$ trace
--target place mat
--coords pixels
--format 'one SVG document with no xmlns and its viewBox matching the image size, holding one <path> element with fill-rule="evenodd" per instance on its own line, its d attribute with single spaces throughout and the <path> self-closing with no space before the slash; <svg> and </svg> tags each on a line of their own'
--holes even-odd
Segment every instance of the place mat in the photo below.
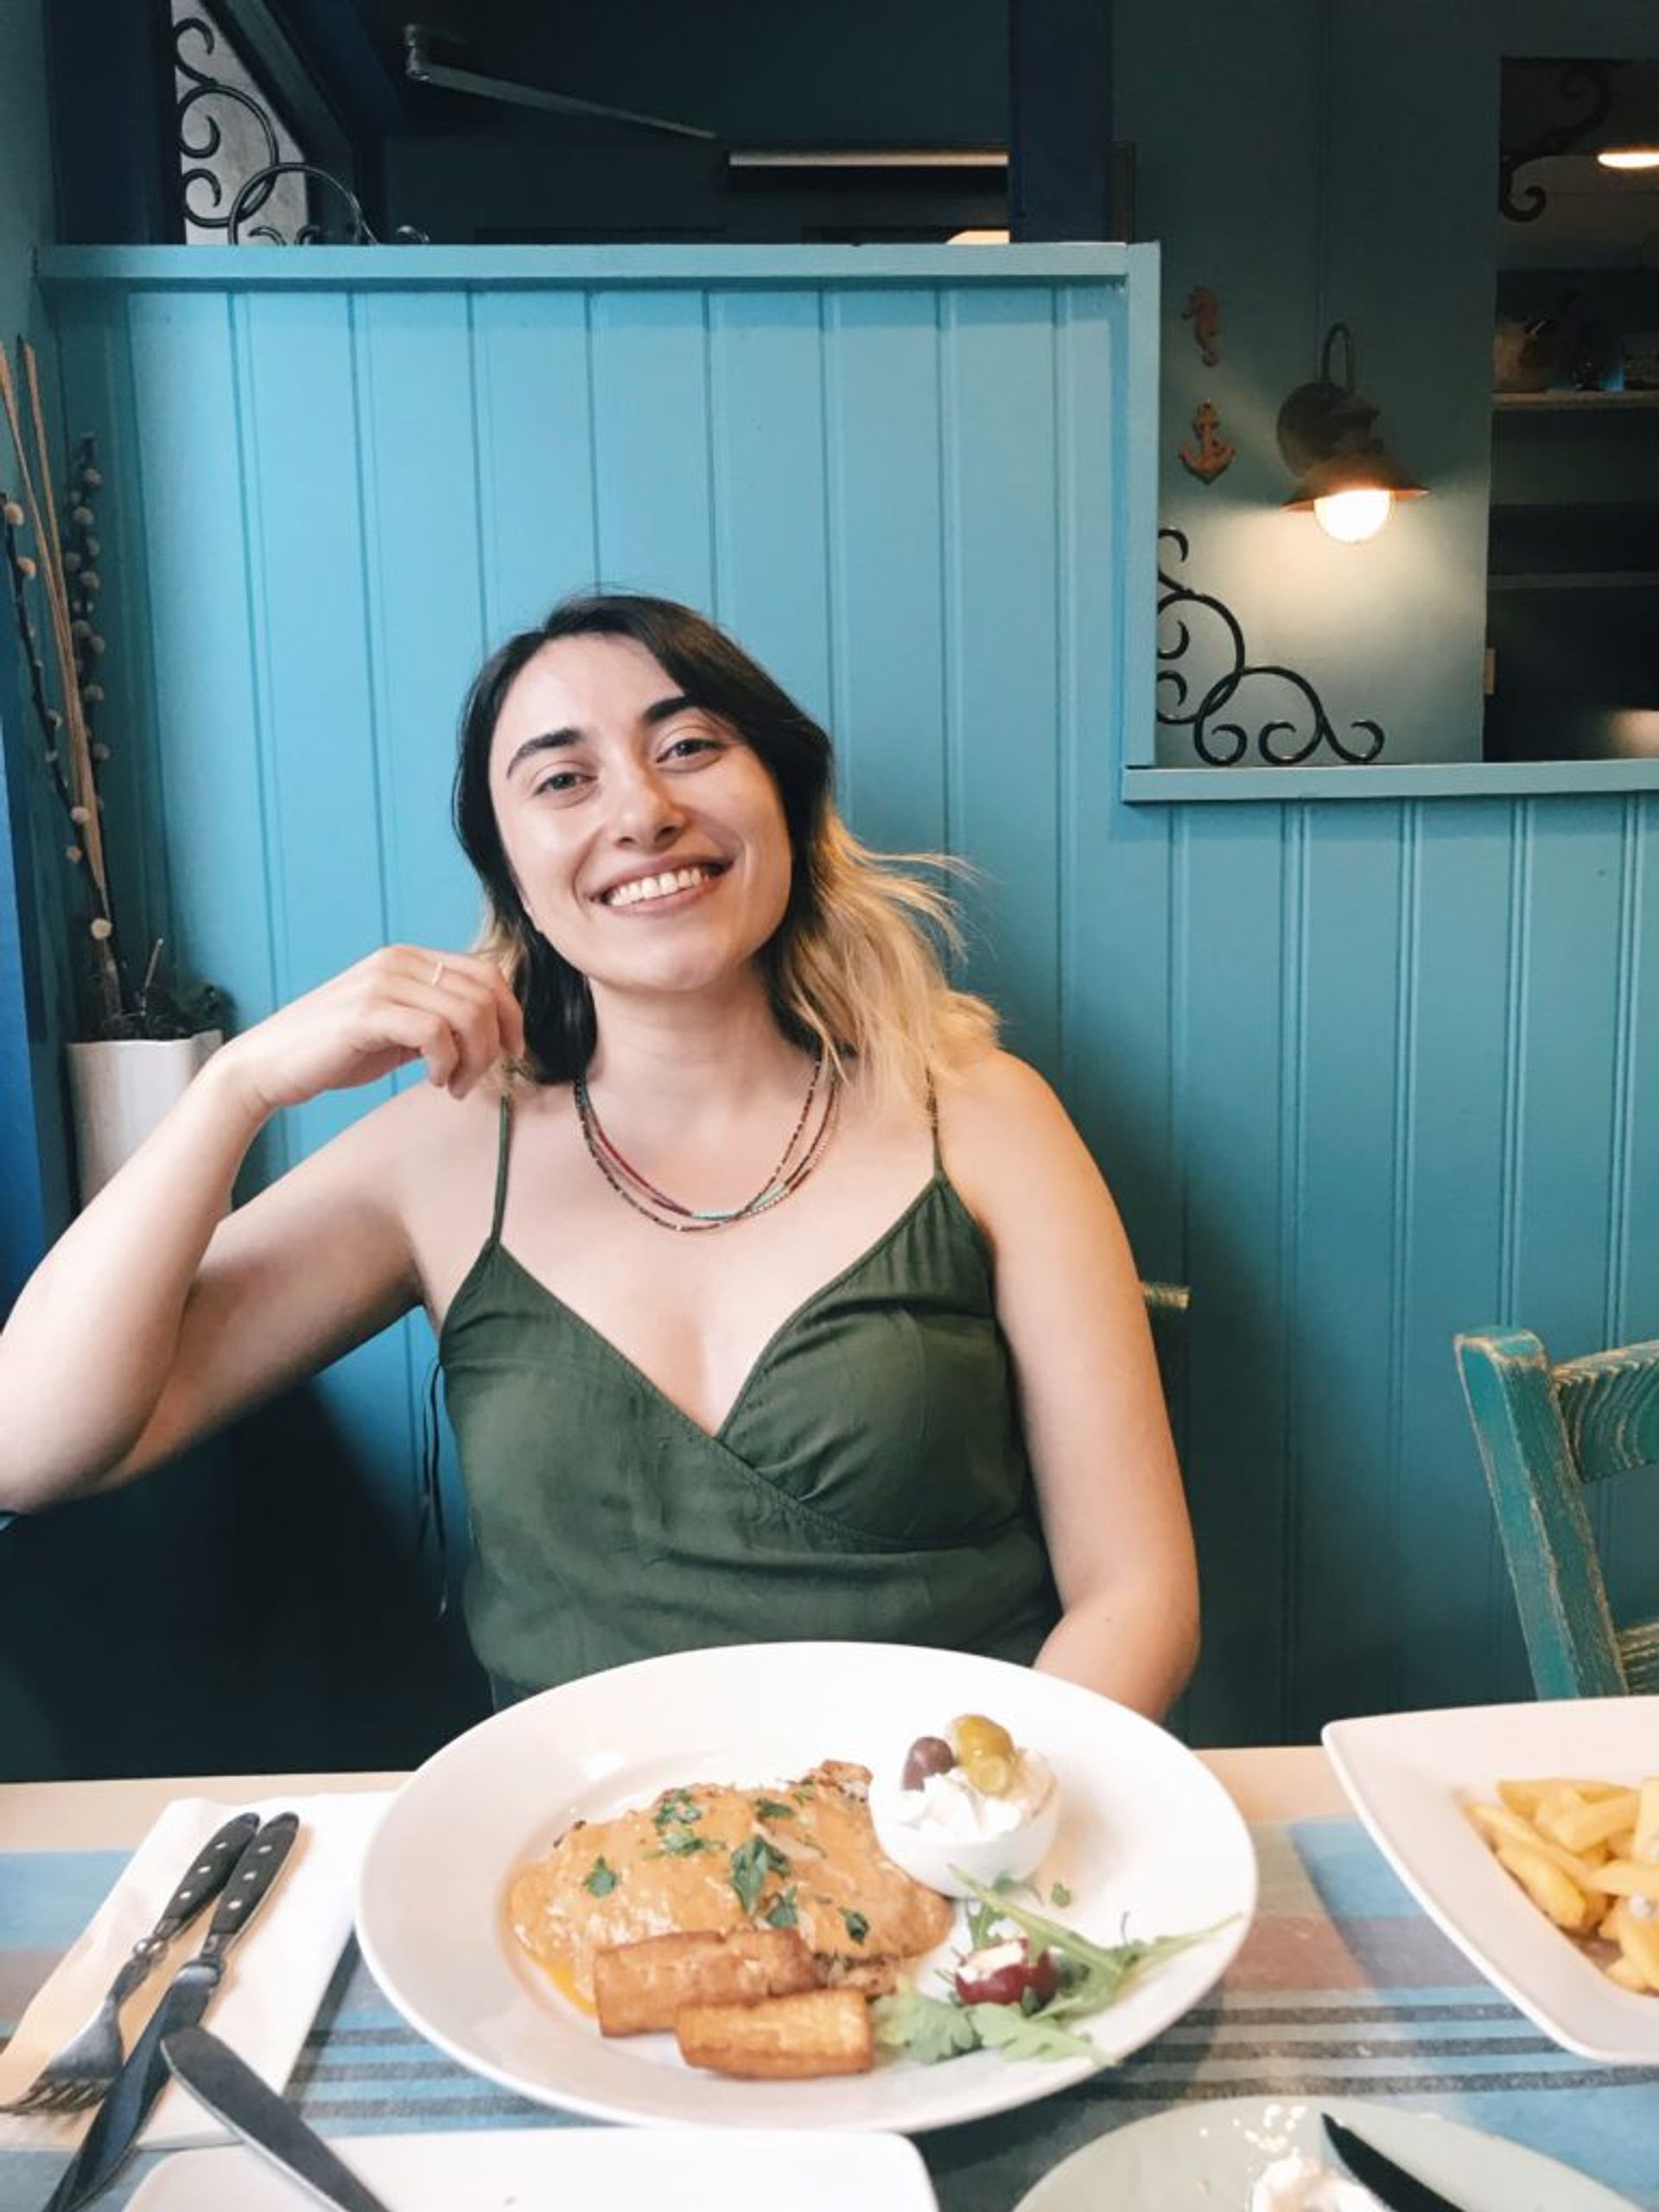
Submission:
<svg viewBox="0 0 1659 2212">
<path fill-rule="evenodd" d="M 264 2077 L 279 2088 L 288 2078 L 350 1934 L 358 1877 L 367 1845 L 390 1794 L 355 1792 L 300 1797 L 242 1807 L 196 1797 L 167 1804 L 136 1851 L 123 1861 L 90 1919 L 70 1940 L 14 2026 L 7 2007 L 7 2041 L 0 2055 L 0 2102 L 22 2093 L 42 2064 L 87 2022 L 137 1942 L 149 1932 L 194 1855 L 232 1815 L 248 1809 L 264 1818 L 289 1808 L 301 1816 L 298 1835 L 270 1897 L 227 1955 L 225 1980 L 211 2006 L 213 2028 Z M 122 2012 L 123 2040 L 129 2051 L 161 2001 L 175 1970 L 200 1948 L 211 1922 L 213 1908 L 205 1908 Z M 182 2091 L 170 2088 L 160 2097 L 140 2139 L 156 2146 L 224 2141 L 227 2133 Z M 0 2151 L 41 2147 L 63 2153 L 78 2144 L 92 2120 L 87 2113 L 76 2117 L 0 2116 Z M 16 1926 L 16 1902 L 10 1885 L 0 1937 L 10 1948 L 27 1929 Z M 61 1935 L 60 1903 L 47 1940 Z"/>
</svg>

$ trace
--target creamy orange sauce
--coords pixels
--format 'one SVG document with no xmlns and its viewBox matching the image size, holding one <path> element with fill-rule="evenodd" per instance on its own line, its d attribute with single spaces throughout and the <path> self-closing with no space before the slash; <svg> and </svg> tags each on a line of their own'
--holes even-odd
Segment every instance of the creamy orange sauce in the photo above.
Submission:
<svg viewBox="0 0 1659 2212">
<path fill-rule="evenodd" d="M 865 1800 L 868 1770 L 828 1762 L 797 1783 L 746 1789 L 702 1783 L 662 1793 L 651 1805 L 607 1821 L 575 1823 L 544 1857 L 521 1869 L 510 1885 L 505 1910 L 513 1936 L 570 2000 L 592 2012 L 593 1957 L 601 1948 L 672 1931 L 727 1933 L 748 1923 L 797 1925 L 808 1948 L 823 1957 L 858 1961 L 912 1957 L 942 1942 L 954 1919 L 951 1904 L 896 1868 L 879 1849 Z"/>
</svg>

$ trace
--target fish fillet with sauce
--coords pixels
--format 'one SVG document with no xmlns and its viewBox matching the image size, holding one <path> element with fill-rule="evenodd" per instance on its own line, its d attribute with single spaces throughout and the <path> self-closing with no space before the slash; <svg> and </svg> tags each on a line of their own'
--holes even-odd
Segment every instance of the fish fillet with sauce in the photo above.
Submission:
<svg viewBox="0 0 1659 2212">
<path fill-rule="evenodd" d="M 868 1815 L 867 1768 L 831 1760 L 792 1783 L 747 1789 L 700 1783 L 664 1792 L 652 1805 L 607 1821 L 575 1823 L 545 1856 L 522 1869 L 510 1885 L 506 1915 L 515 1938 L 561 1983 L 591 2005 L 594 1954 L 608 1947 L 668 1933 L 727 1933 L 747 1925 L 797 1927 L 809 1948 L 826 1961 L 831 1976 L 923 1954 L 945 1939 L 955 1916 L 951 1903 L 897 1869 L 881 1853 Z"/>
</svg>

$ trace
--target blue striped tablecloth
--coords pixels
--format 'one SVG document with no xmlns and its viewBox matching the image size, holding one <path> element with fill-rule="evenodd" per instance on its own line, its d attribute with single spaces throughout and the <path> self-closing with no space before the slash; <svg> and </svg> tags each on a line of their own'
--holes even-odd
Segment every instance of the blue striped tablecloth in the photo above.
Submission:
<svg viewBox="0 0 1659 2212">
<path fill-rule="evenodd" d="M 1263 1872 L 1260 1916 L 1237 1961 L 1213 1996 L 1116 2070 L 1011 2113 L 918 2139 L 944 2212 L 1007 2212 L 1042 2172 L 1096 2135 L 1180 2101 L 1254 2094 L 1311 2101 L 1334 2094 L 1394 2098 L 1503 2134 L 1571 2163 L 1659 2212 L 1659 2069 L 1600 2066 L 1560 2050 L 1478 1978 L 1411 1901 L 1356 1822 L 1325 1820 L 1252 1829 Z M 342 1961 L 289 2088 L 301 2112 L 327 2135 L 564 2123 L 461 2069 L 404 2026 L 351 1948 Z M 8 2034 L 31 1994 L 118 1876 L 126 1854 L 109 1853 L 0 1853 L 0 2027 Z M 39 2212 L 63 2160 L 37 2151 L 0 2155 L 0 2212 Z M 124 2203 L 155 2158 L 140 2159 L 102 2201 L 112 2209 Z"/>
</svg>

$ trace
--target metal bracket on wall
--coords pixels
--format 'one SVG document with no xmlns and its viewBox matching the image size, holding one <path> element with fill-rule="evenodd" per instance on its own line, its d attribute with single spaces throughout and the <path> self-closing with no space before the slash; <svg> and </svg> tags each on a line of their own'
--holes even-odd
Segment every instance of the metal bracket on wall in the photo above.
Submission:
<svg viewBox="0 0 1659 2212">
<path fill-rule="evenodd" d="M 1300 766 L 1325 745 L 1342 761 L 1359 766 L 1376 760 L 1386 741 L 1384 728 L 1372 719 L 1351 721 L 1350 731 L 1365 734 L 1363 749 L 1357 749 L 1339 737 L 1317 691 L 1305 676 L 1276 664 L 1251 664 L 1240 623 L 1223 602 L 1166 574 L 1161 564 L 1158 569 L 1160 643 L 1157 687 L 1168 686 L 1172 709 L 1157 708 L 1157 721 L 1169 727 L 1190 728 L 1199 759 L 1221 768 L 1238 765 L 1254 744 L 1262 761 L 1272 766 Z M 1188 705 L 1196 686 L 1179 667 L 1193 643 L 1186 611 L 1198 608 L 1220 628 L 1229 664 L 1199 694 L 1196 705 Z M 1259 679 L 1288 688 L 1298 697 L 1298 710 L 1294 715 L 1270 715 L 1260 722 L 1252 737 L 1246 717 L 1217 721 L 1247 683 Z M 1185 563 L 1190 551 L 1186 534 L 1171 526 L 1159 530 L 1160 545 L 1166 540 L 1175 548 L 1174 563 Z M 1163 643 L 1162 626 L 1167 615 L 1174 621 L 1173 635 Z M 1306 735 L 1300 731 L 1304 711 L 1312 723 Z"/>
</svg>

